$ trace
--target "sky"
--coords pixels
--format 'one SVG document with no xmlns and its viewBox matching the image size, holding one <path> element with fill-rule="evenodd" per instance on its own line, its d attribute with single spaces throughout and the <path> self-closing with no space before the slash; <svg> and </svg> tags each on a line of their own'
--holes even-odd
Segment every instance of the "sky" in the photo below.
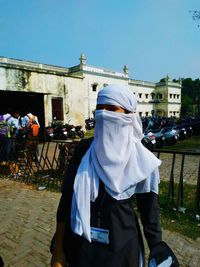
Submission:
<svg viewBox="0 0 200 267">
<path fill-rule="evenodd" d="M 168 75 L 173 79 L 190 77 L 194 79 L 200 78 L 200 28 L 197 21 L 193 21 L 191 10 L 200 10 L 200 0 L 82 0 L 0 0 L 0 56 L 5 57 L 37 62 L 59 66 L 71 67 L 79 64 L 80 53 L 85 54 L 88 65 L 121 72 L 126 63 L 129 69 L 129 77 L 133 79 L 155 82 Z"/>
</svg>

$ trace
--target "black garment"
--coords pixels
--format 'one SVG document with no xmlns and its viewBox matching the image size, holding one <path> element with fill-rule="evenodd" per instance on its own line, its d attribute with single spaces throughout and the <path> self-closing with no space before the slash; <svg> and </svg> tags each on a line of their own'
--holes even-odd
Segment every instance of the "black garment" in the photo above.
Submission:
<svg viewBox="0 0 200 267">
<path fill-rule="evenodd" d="M 4 267 L 4 263 L 2 257 L 0 255 L 0 267 Z"/>
<path fill-rule="evenodd" d="M 14 158 L 13 141 L 11 138 L 5 138 L 4 140 L 0 140 L 0 162 L 5 161 L 12 161 Z"/>
<path fill-rule="evenodd" d="M 109 244 L 104 244 L 97 242 L 89 242 L 84 238 L 72 233 L 70 226 L 71 201 L 73 192 L 73 184 L 76 173 L 81 160 L 89 147 L 92 140 L 90 139 L 81 141 L 76 150 L 74 156 L 70 162 L 62 189 L 62 194 L 57 213 L 57 222 L 66 222 L 66 233 L 64 245 L 66 253 L 69 255 L 70 267 L 138 267 L 139 250 L 143 248 L 143 244 L 136 216 L 133 210 L 131 199 L 123 200 L 117 200 L 111 197 L 106 191 L 102 182 L 100 182 L 100 187 L 98 197 L 94 203 L 91 202 L 91 226 L 98 227 L 100 221 L 100 228 L 109 229 Z M 136 195 L 138 206 L 140 212 L 143 225 L 144 233 L 150 248 L 160 241 L 161 241 L 161 231 L 159 221 L 158 196 L 155 193 L 151 192 Z"/>
</svg>

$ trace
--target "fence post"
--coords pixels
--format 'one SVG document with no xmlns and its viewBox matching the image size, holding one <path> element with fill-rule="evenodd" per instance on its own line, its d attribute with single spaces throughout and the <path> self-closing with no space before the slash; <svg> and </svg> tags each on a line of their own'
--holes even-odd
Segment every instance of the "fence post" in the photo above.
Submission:
<svg viewBox="0 0 200 267">
<path fill-rule="evenodd" d="M 196 191 L 195 206 L 195 210 L 197 214 L 200 210 L 200 160 L 199 162 L 198 174 L 197 185 Z"/>
<path fill-rule="evenodd" d="M 170 178 L 169 187 L 169 191 L 168 195 L 170 199 L 171 196 L 172 204 L 175 205 L 175 201 L 174 190 L 174 169 L 175 163 L 176 153 L 173 153 L 172 164 Z"/>
<path fill-rule="evenodd" d="M 183 153 L 182 156 L 181 168 L 180 172 L 180 176 L 178 188 L 178 196 L 177 203 L 177 207 L 183 207 L 183 171 L 184 167 L 185 153 Z"/>
</svg>

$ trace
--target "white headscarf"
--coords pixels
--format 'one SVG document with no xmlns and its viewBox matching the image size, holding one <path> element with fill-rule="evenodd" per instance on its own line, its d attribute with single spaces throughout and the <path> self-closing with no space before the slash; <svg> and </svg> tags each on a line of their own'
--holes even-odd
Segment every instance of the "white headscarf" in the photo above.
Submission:
<svg viewBox="0 0 200 267">
<path fill-rule="evenodd" d="M 134 193 L 153 192 L 158 193 L 159 174 L 158 167 L 161 163 L 151 152 L 142 145 L 141 140 L 143 136 L 142 131 L 142 124 L 140 119 L 135 113 L 137 101 L 132 92 L 126 87 L 115 85 L 111 85 L 104 88 L 98 92 L 97 104 L 106 104 L 119 106 L 133 113 L 128 114 L 104 110 L 97 110 L 95 113 L 95 130 L 94 139 L 90 147 L 83 158 L 78 169 L 75 179 L 74 186 L 74 192 L 72 200 L 71 217 L 71 226 L 73 231 L 77 234 L 83 236 L 91 242 L 90 227 L 90 201 L 95 201 L 98 195 L 99 183 L 100 178 L 104 184 L 106 191 L 114 198 L 118 200 L 130 198 Z"/>
</svg>

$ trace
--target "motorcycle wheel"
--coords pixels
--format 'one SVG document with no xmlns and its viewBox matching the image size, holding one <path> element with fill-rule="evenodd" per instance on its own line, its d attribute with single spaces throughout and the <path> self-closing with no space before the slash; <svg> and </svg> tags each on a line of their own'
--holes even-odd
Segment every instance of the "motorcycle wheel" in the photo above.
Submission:
<svg viewBox="0 0 200 267">
<path fill-rule="evenodd" d="M 78 135 L 80 138 L 84 138 L 84 131 L 83 133 L 82 131 L 78 133 Z"/>
<path fill-rule="evenodd" d="M 73 132 L 69 134 L 71 135 L 69 136 L 71 139 L 75 139 L 76 138 L 76 134 Z"/>
</svg>

